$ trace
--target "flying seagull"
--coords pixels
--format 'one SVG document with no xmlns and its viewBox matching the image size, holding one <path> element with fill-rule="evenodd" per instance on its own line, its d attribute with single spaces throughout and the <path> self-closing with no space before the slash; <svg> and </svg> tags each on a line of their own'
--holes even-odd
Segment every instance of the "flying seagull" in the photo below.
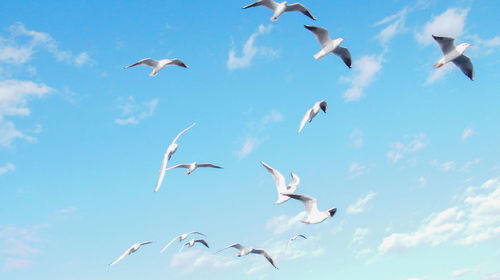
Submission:
<svg viewBox="0 0 500 280">
<path fill-rule="evenodd" d="M 319 211 L 317 207 L 317 200 L 313 197 L 307 195 L 297 194 L 283 194 L 291 198 L 299 200 L 304 204 L 305 209 L 307 213 L 307 219 L 301 222 L 308 224 L 314 224 L 323 222 L 327 218 L 333 217 L 336 212 L 337 208 L 332 208 L 325 211 Z"/>
<path fill-rule="evenodd" d="M 295 241 L 298 237 L 303 237 L 301 238 L 307 239 L 307 237 L 301 234 L 298 234 L 289 239 L 288 243 L 287 244 L 287 248 L 288 248 L 291 242 Z"/>
<path fill-rule="evenodd" d="M 302 13 L 312 19 L 316 20 L 314 16 L 308 11 L 306 7 L 299 3 L 288 4 L 287 1 L 282 2 L 278 3 L 272 0 L 261 0 L 245 6 L 244 5 L 243 9 L 251 8 L 249 7 L 263 6 L 273 10 L 274 14 L 270 19 L 272 21 L 276 21 L 280 15 L 286 12 L 293 12 L 298 11 Z"/>
<path fill-rule="evenodd" d="M 235 255 L 238 257 L 244 256 L 250 254 L 250 253 L 257 254 L 264 256 L 276 269 L 278 269 L 270 255 L 263 249 L 254 249 L 253 247 L 249 247 L 243 246 L 239 243 L 235 243 L 235 244 L 230 245 L 218 251 L 217 253 L 231 247 L 234 248 L 238 249 L 239 251 L 240 252 Z"/>
<path fill-rule="evenodd" d="M 182 251 L 183 248 L 187 245 L 189 248 L 194 246 L 195 243 L 200 243 L 204 245 L 208 248 L 209 248 L 209 246 L 205 240 L 201 239 L 191 239 L 191 240 L 183 245 L 179 251 L 179 252 Z"/>
<path fill-rule="evenodd" d="M 222 167 L 209 163 L 197 163 L 195 160 L 195 162 L 188 164 L 179 164 L 166 169 L 167 170 L 178 168 L 184 168 L 188 169 L 186 173 L 186 175 L 188 175 L 190 174 L 199 167 L 208 167 L 217 168 L 221 169 Z"/>
<path fill-rule="evenodd" d="M 442 58 L 433 65 L 436 69 L 451 61 L 458 67 L 459 67 L 464 74 L 472 80 L 474 80 L 474 75 L 473 66 L 470 58 L 464 55 L 463 54 L 468 47 L 473 45 L 468 43 L 463 43 L 457 46 L 454 45 L 454 39 L 447 37 L 441 37 L 433 35 L 432 36 L 439 45 L 444 55 Z"/>
<path fill-rule="evenodd" d="M 189 235 L 194 234 L 198 234 L 203 236 L 207 236 L 206 235 L 200 232 L 194 231 L 191 232 L 182 234 L 173 238 L 160 252 L 161 253 L 163 253 L 175 240 L 179 240 L 177 241 L 180 242 L 186 239 Z"/>
<path fill-rule="evenodd" d="M 125 67 L 123 68 L 128 68 L 140 65 L 148 66 L 154 69 L 153 70 L 149 75 L 152 76 L 156 76 L 160 70 L 161 71 L 165 66 L 171 65 L 175 65 L 180 66 L 185 68 L 189 68 L 189 66 L 182 61 L 176 58 L 170 60 L 170 59 L 155 60 L 150 58 L 145 58 L 135 63 Z"/>
<path fill-rule="evenodd" d="M 269 171 L 273 177 L 275 182 L 278 193 L 278 199 L 274 204 L 278 205 L 287 201 L 291 198 L 290 197 L 282 195 L 282 193 L 288 193 L 293 194 L 297 190 L 297 186 L 300 182 L 300 178 L 295 174 L 291 171 L 291 176 L 292 178 L 290 182 L 288 188 L 286 185 L 285 179 L 283 175 L 275 169 L 271 167 L 265 163 L 261 161 L 260 163 Z"/>
<path fill-rule="evenodd" d="M 311 122 L 312 120 L 318 113 L 321 110 L 326 113 L 328 108 L 327 105 L 326 101 L 322 100 L 315 103 L 312 108 L 311 108 L 306 112 L 301 121 L 300 126 L 297 133 L 300 133 L 303 128 L 308 121 Z"/>
<path fill-rule="evenodd" d="M 143 245 L 149 244 L 153 242 L 149 241 L 147 242 L 137 243 L 133 245 L 128 249 L 119 257 L 116 260 L 109 264 L 109 266 L 111 266 L 117 263 L 127 256 L 137 251 Z"/>
<path fill-rule="evenodd" d="M 327 30 L 323 28 L 314 26 L 304 25 L 304 27 L 312 32 L 315 36 L 317 40 L 320 44 L 322 48 L 319 52 L 314 55 L 314 59 L 318 60 L 322 58 L 330 52 L 340 57 L 346 65 L 350 68 L 352 63 L 351 55 L 348 49 L 340 46 L 341 42 L 345 39 L 341 38 L 338 38 L 334 40 L 331 39 Z"/>
<path fill-rule="evenodd" d="M 180 136 L 195 125 L 197 123 L 193 123 L 193 124 L 179 133 L 168 147 L 164 155 L 161 165 L 160 173 L 158 179 L 155 190 L 156 193 L 158 191 L 161 185 L 164 178 L 165 173 L 168 160 L 170 160 L 171 156 L 175 153 L 178 147 L 178 145 L 176 142 Z"/>
</svg>

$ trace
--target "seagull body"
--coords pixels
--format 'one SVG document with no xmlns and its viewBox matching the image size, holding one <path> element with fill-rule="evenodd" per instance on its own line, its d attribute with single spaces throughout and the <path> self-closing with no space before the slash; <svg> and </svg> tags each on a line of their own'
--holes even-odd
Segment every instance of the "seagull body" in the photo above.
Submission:
<svg viewBox="0 0 500 280">
<path fill-rule="evenodd" d="M 127 256 L 135 252 L 143 245 L 149 244 L 153 242 L 149 241 L 147 242 L 137 243 L 133 245 L 128 249 L 119 257 L 116 260 L 109 264 L 109 266 L 111 266 L 117 263 Z"/>
<path fill-rule="evenodd" d="M 321 110 L 326 113 L 328 108 L 327 105 L 326 101 L 322 100 L 315 103 L 312 108 L 311 108 L 306 112 L 301 121 L 298 131 L 299 134 L 307 122 L 311 122 L 312 120 L 318 113 Z"/>
<path fill-rule="evenodd" d="M 337 208 L 332 208 L 325 211 L 319 211 L 317 207 L 317 200 L 313 197 L 307 195 L 297 194 L 283 194 L 291 198 L 299 200 L 304 204 L 305 209 L 307 213 L 307 219 L 301 222 L 308 224 L 314 224 L 323 222 L 327 218 L 333 217 L 336 212 Z"/>
<path fill-rule="evenodd" d="M 291 12 L 298 11 L 302 13 L 312 19 L 316 20 L 314 16 L 308 11 L 306 7 L 299 3 L 295 3 L 288 5 L 287 1 L 282 2 L 278 3 L 272 0 L 261 0 L 245 6 L 242 9 L 246 9 L 251 7 L 262 6 L 266 7 L 270 9 L 274 12 L 273 16 L 269 19 L 272 21 L 276 21 L 284 12 Z"/>
<path fill-rule="evenodd" d="M 153 71 L 148 75 L 152 76 L 156 76 L 158 73 L 160 71 L 165 67 L 169 65 L 175 65 L 180 66 L 185 68 L 189 68 L 189 66 L 182 61 L 176 58 L 170 60 L 170 59 L 155 60 L 150 58 L 145 58 L 135 63 L 125 67 L 126 68 L 128 68 L 140 65 L 147 66 L 153 68 Z"/>
<path fill-rule="evenodd" d="M 191 239 L 190 241 L 186 243 L 181 247 L 180 251 L 182 251 L 182 250 L 186 245 L 190 248 L 194 246 L 195 243 L 200 243 L 204 245 L 208 248 L 209 248 L 209 246 L 205 240 L 201 239 Z"/>
<path fill-rule="evenodd" d="M 287 248 L 288 248 L 291 242 L 295 241 L 298 237 L 303 237 L 301 238 L 307 239 L 307 237 L 301 234 L 298 234 L 289 239 L 288 243 L 287 244 Z"/>
<path fill-rule="evenodd" d="M 322 49 L 317 53 L 314 56 L 315 59 L 318 60 L 322 58 L 327 54 L 332 53 L 340 57 L 346 65 L 350 68 L 352 63 L 351 57 L 350 53 L 348 49 L 340 46 L 341 42 L 345 39 L 341 38 L 338 38 L 334 40 L 331 39 L 327 30 L 323 28 L 314 26 L 305 25 L 304 27 L 312 32 L 322 47 Z"/>
<path fill-rule="evenodd" d="M 217 253 L 231 247 L 236 249 L 240 251 L 235 255 L 238 257 L 244 256 L 250 254 L 250 253 L 257 254 L 264 256 L 276 269 L 278 269 L 270 255 L 263 249 L 255 249 L 252 247 L 248 246 L 244 246 L 238 243 L 237 243 L 230 245 L 218 251 Z"/>
<path fill-rule="evenodd" d="M 178 240 L 178 242 L 181 242 L 186 239 L 189 235 L 193 234 L 197 234 L 201 235 L 206 236 L 206 235 L 200 232 L 194 231 L 192 232 L 191 232 L 179 235 L 172 239 L 160 252 L 161 253 L 162 253 L 176 240 Z"/>
<path fill-rule="evenodd" d="M 473 66 L 470 58 L 464 55 L 463 54 L 468 47 L 472 45 L 468 43 L 463 43 L 459 45 L 455 46 L 453 38 L 445 37 L 440 37 L 432 35 L 435 40 L 439 45 L 442 51 L 444 56 L 433 65 L 436 69 L 440 67 L 449 62 L 453 62 L 456 66 L 460 68 L 463 73 L 472 80 L 474 80 L 474 75 Z"/>
<path fill-rule="evenodd" d="M 209 163 L 197 163 L 195 160 L 195 162 L 188 164 L 179 164 L 166 169 L 167 170 L 179 168 L 186 168 L 187 170 L 186 175 L 188 175 L 190 174 L 199 167 L 208 167 L 221 169 L 222 167 Z"/>
<path fill-rule="evenodd" d="M 197 123 L 193 123 L 193 124 L 179 133 L 174 139 L 167 149 L 162 160 L 160 172 L 156 186 L 155 191 L 156 192 L 158 191 L 161 185 L 164 178 L 165 173 L 168 160 L 170 160 L 171 156 L 175 153 L 178 147 L 178 145 L 176 142 L 180 136 L 195 125 Z"/>
<path fill-rule="evenodd" d="M 292 179 L 287 188 L 284 176 L 279 172 L 265 163 L 261 161 L 261 163 L 269 172 L 273 176 L 276 186 L 278 193 L 278 199 L 274 204 L 278 205 L 287 201 L 291 198 L 282 194 L 284 193 L 293 194 L 297 190 L 297 186 L 300 182 L 300 178 L 295 174 L 292 171 L 291 174 Z"/>
</svg>

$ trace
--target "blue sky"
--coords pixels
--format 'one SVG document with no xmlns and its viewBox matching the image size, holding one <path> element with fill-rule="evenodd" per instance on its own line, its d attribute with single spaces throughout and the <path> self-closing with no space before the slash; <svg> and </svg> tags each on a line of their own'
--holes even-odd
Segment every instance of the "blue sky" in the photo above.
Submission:
<svg viewBox="0 0 500 280">
<path fill-rule="evenodd" d="M 500 168 L 499 91 L 500 36 L 497 17 L 500 7 L 489 1 L 387 1 L 383 4 L 366 1 L 302 1 L 318 20 L 314 21 L 300 14 L 283 14 L 276 23 L 269 20 L 272 12 L 264 8 L 241 9 L 247 1 L 193 1 L 144 1 L 113 3 L 98 1 L 3 1 L 1 5 L 0 36 L 0 269 L 1 279 L 200 279 L 304 279 L 478 279 L 487 280 L 500 279 Z M 293 200 L 277 207 L 274 181 L 259 161 L 263 161 L 280 171 L 288 180 L 291 170 L 302 178 L 298 192 L 316 196 L 320 209 L 339 208 L 335 217 L 317 225 L 302 225 L 303 205 Z M 471 81 L 451 64 L 436 71 L 431 66 L 442 54 L 430 34 L 457 37 L 456 42 L 474 43 L 466 52 L 474 64 L 476 81 Z M 225 169 L 199 169 L 187 177 L 182 170 L 168 171 L 159 193 L 153 193 L 163 153 L 174 136 L 194 121 L 198 124 L 179 139 L 179 148 L 168 165 L 197 161 L 218 163 Z M 317 62 L 312 56 L 321 48 L 304 24 L 326 27 L 333 38 L 342 37 L 354 60 L 350 70 L 332 54 Z M 196 246 L 177 254 L 178 244 L 161 255 L 159 250 L 176 235 L 193 230 L 206 232 L 210 250 Z M 235 242 L 265 248 L 278 260 L 279 272 L 258 256 L 236 258 L 231 250 L 215 254 L 218 249 Z M 183 59 L 191 68 L 167 67 L 155 77 L 149 77 L 150 68 L 138 67 L 124 70 L 124 66 L 146 57 Z M 327 100 L 329 112 L 320 114 L 297 135 L 297 129 L 304 112 L 318 100 Z M 154 241 L 111 268 L 107 265 L 135 242 Z M 309 237 L 284 250 L 287 240 L 299 232 Z"/>
</svg>

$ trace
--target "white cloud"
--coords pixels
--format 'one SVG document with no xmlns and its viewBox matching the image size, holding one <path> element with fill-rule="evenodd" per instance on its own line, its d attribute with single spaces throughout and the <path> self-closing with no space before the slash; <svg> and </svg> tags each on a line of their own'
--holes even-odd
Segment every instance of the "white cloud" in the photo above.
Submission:
<svg viewBox="0 0 500 280">
<path fill-rule="evenodd" d="M 406 16 L 409 10 L 408 8 L 404 8 L 395 14 L 387 17 L 374 24 L 374 26 L 383 25 L 389 23 L 389 25 L 379 32 L 375 37 L 384 45 L 386 44 L 396 35 L 403 32 L 405 29 L 405 25 L 404 27 Z"/>
<path fill-rule="evenodd" d="M 391 148 L 387 154 L 387 158 L 394 164 L 398 162 L 398 161 L 406 156 L 406 154 L 415 152 L 425 147 L 425 134 L 421 133 L 415 135 L 413 139 L 406 144 L 399 142 L 391 143 L 390 146 Z"/>
<path fill-rule="evenodd" d="M 262 127 L 264 127 L 269 123 L 274 123 L 283 121 L 284 118 L 282 114 L 279 112 L 275 110 L 271 110 L 271 112 L 270 113 L 265 115 L 262 120 Z"/>
<path fill-rule="evenodd" d="M 7 162 L 4 166 L 0 166 L 0 175 L 3 175 L 9 172 L 11 172 L 15 171 L 15 165 L 11 163 Z"/>
<path fill-rule="evenodd" d="M 245 157 L 253 151 L 260 143 L 258 139 L 250 137 L 247 137 L 245 141 L 242 145 L 240 149 L 240 150 L 235 152 L 235 155 L 240 158 L 244 158 Z"/>
<path fill-rule="evenodd" d="M 353 234 L 353 238 L 351 242 L 351 245 L 358 245 L 362 244 L 367 234 L 369 234 L 370 230 L 367 228 L 356 228 Z"/>
<path fill-rule="evenodd" d="M 348 170 L 351 177 L 356 177 L 362 175 L 366 170 L 367 169 L 366 166 L 363 165 L 358 163 L 353 163 L 349 166 L 349 170 Z"/>
<path fill-rule="evenodd" d="M 89 54 L 86 52 L 82 52 L 81 54 L 74 58 L 75 65 L 80 67 L 84 65 L 91 65 L 93 64 L 93 60 L 91 59 Z"/>
<path fill-rule="evenodd" d="M 475 159 L 471 161 L 466 162 L 464 166 L 461 169 L 461 171 L 468 171 L 468 169 L 472 166 L 476 165 L 480 163 L 480 159 L 478 158 Z"/>
<path fill-rule="evenodd" d="M 477 134 L 477 132 L 475 132 L 472 128 L 468 127 L 466 128 L 465 128 L 462 134 L 462 140 L 464 140 L 472 136 Z"/>
<path fill-rule="evenodd" d="M 2 270 L 4 272 L 8 272 L 14 270 L 25 270 L 29 269 L 33 267 L 33 261 L 25 259 L 13 258 L 6 258 Z"/>
<path fill-rule="evenodd" d="M 422 177 L 420 177 L 417 179 L 418 183 L 422 184 L 420 185 L 425 185 L 427 183 L 427 179 L 426 178 L 421 176 Z"/>
<path fill-rule="evenodd" d="M 271 48 L 259 47 L 254 45 L 255 39 L 260 35 L 265 34 L 270 32 L 272 28 L 272 25 L 259 25 L 258 30 L 250 36 L 243 46 L 243 54 L 238 57 L 234 48 L 231 48 L 226 65 L 228 69 L 233 70 L 241 68 L 246 68 L 251 66 L 253 59 L 257 56 L 261 56 L 274 58 L 278 55 L 277 51 Z"/>
<path fill-rule="evenodd" d="M 285 215 L 277 216 L 272 218 L 267 221 L 266 225 L 266 229 L 270 231 L 276 235 L 291 231 L 292 230 L 297 230 L 305 225 L 301 221 L 306 218 L 306 212 L 304 211 L 296 215 L 297 216 L 292 217 Z"/>
<path fill-rule="evenodd" d="M 432 84 L 439 80 L 440 80 L 446 76 L 449 73 L 455 69 L 455 66 L 452 64 L 454 63 L 448 63 L 443 66 L 437 69 L 432 69 L 429 75 L 426 80 L 425 84 L 428 85 Z"/>
<path fill-rule="evenodd" d="M 358 198 L 358 199 L 355 203 L 348 206 L 346 210 L 347 214 L 358 214 L 364 212 L 367 208 L 369 202 L 375 197 L 376 193 L 372 192 L 368 192 L 365 196 Z"/>
<path fill-rule="evenodd" d="M 461 270 L 456 270 L 451 273 L 451 276 L 455 278 L 461 277 L 470 272 L 472 270 L 468 269 L 459 269 Z"/>
<path fill-rule="evenodd" d="M 205 250 L 196 248 L 191 250 L 187 250 L 176 254 L 171 258 L 170 266 L 180 268 L 188 272 L 198 270 L 202 270 L 215 271 L 226 268 L 232 266 L 240 261 L 238 259 L 232 258 L 227 257 L 221 254 L 216 255 L 208 252 Z"/>
<path fill-rule="evenodd" d="M 56 213 L 63 214 L 69 214 L 74 213 L 77 209 L 76 207 L 72 206 L 67 208 L 57 210 Z"/>
<path fill-rule="evenodd" d="M 356 258 L 358 259 L 364 257 L 373 253 L 373 250 L 369 248 L 366 248 L 361 250 L 356 253 Z"/>
<path fill-rule="evenodd" d="M 129 96 L 127 97 L 122 97 L 118 99 L 118 108 L 121 112 L 122 117 L 115 119 L 115 123 L 121 125 L 138 124 L 139 122 L 152 116 L 158 104 L 159 100 L 156 98 L 149 101 L 141 104 L 137 104 L 134 97 Z"/>
<path fill-rule="evenodd" d="M 354 61 L 353 65 L 353 69 L 354 73 L 351 77 L 346 77 L 342 76 L 340 81 L 345 81 L 351 84 L 351 87 L 344 92 L 343 95 L 345 102 L 355 101 L 361 98 L 363 94 L 363 90 L 371 84 L 373 80 L 375 75 L 381 70 L 381 65 L 382 59 L 380 56 L 372 55 L 366 55 Z"/>
<path fill-rule="evenodd" d="M 432 18 L 431 20 L 424 25 L 422 29 L 415 34 L 415 37 L 418 42 L 423 45 L 429 45 L 434 43 L 434 39 L 432 37 L 433 34 L 439 36 L 451 37 L 456 38 L 462 35 L 465 24 L 466 17 L 468 13 L 469 9 L 450 8 L 441 14 Z"/>
<path fill-rule="evenodd" d="M 350 136 L 349 136 L 352 142 L 352 145 L 357 148 L 361 147 L 363 143 L 363 131 L 359 129 L 354 129 L 353 132 L 351 132 Z"/>
</svg>

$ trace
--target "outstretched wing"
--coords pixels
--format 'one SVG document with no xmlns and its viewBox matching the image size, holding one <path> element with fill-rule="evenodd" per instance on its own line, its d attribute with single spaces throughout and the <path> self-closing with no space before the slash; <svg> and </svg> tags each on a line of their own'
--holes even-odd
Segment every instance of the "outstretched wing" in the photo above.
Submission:
<svg viewBox="0 0 500 280">
<path fill-rule="evenodd" d="M 169 65 L 175 65 L 180 66 L 185 68 L 189 68 L 189 66 L 179 59 L 175 58 L 171 60 L 168 64 Z"/>
<path fill-rule="evenodd" d="M 198 167 L 209 167 L 222 169 L 222 167 L 209 163 L 200 163 L 199 165 L 198 163 Z"/>
<path fill-rule="evenodd" d="M 350 69 L 352 64 L 351 55 L 347 48 L 346 48 L 339 46 L 332 51 L 335 55 L 339 56 Z"/>
<path fill-rule="evenodd" d="M 463 73 L 472 80 L 474 80 L 474 75 L 473 66 L 471 60 L 467 56 L 463 55 L 462 55 L 451 61 L 456 65 L 456 66 L 460 68 Z"/>
<path fill-rule="evenodd" d="M 196 125 L 196 122 L 194 122 L 194 123 L 179 133 L 174 139 L 171 144 L 177 143 L 176 142 L 180 136 L 190 129 L 195 125 Z"/>
<path fill-rule="evenodd" d="M 261 163 L 271 174 L 275 182 L 278 193 L 286 192 L 287 190 L 285 179 L 283 175 L 279 172 L 265 163 L 261 161 Z"/>
<path fill-rule="evenodd" d="M 174 166 L 173 166 L 166 169 L 167 170 L 169 170 L 179 168 L 189 168 L 190 165 L 188 164 L 179 164 Z"/>
<path fill-rule="evenodd" d="M 299 185 L 300 181 L 299 175 L 298 177 L 295 173 L 291 172 L 291 176 L 292 178 L 289 184 L 290 189 L 291 188 L 295 188 Z"/>
<path fill-rule="evenodd" d="M 113 262 L 108 265 L 111 266 L 117 263 L 123 259 L 125 257 L 130 254 L 130 252 L 132 247 L 130 247 L 130 248 L 126 250 L 123 254 L 114 261 Z"/>
<path fill-rule="evenodd" d="M 304 127 L 307 122 L 308 121 L 310 120 L 310 116 L 313 110 L 312 108 L 308 110 L 304 115 L 302 119 L 297 133 L 300 133 L 301 131 Z"/>
<path fill-rule="evenodd" d="M 206 246 L 208 248 L 210 248 L 206 241 L 202 239 L 198 239 L 193 241 L 196 243 L 197 242 L 202 244 Z"/>
<path fill-rule="evenodd" d="M 241 251 L 242 249 L 243 251 L 244 246 L 238 243 L 233 243 L 235 244 L 232 244 L 218 251 L 217 252 L 217 253 L 222 251 L 224 250 L 232 247 L 237 249 Z"/>
<path fill-rule="evenodd" d="M 325 47 L 327 43 L 331 41 L 331 39 L 329 35 L 328 30 L 325 29 L 320 27 L 312 26 L 308 25 L 304 25 L 304 27 L 312 32 L 315 36 L 317 40 L 321 45 L 323 47 Z"/>
<path fill-rule="evenodd" d="M 162 253 L 176 240 L 180 237 L 180 235 L 176 237 L 171 240 L 160 252 L 161 253 Z"/>
<path fill-rule="evenodd" d="M 258 1 L 248 5 L 247 5 L 242 8 L 245 9 L 252 7 L 260 6 L 264 6 L 274 11 L 276 9 L 277 5 L 277 4 L 275 1 L 271 0 L 260 0 Z"/>
<path fill-rule="evenodd" d="M 285 11 L 289 12 L 294 11 L 298 11 L 302 13 L 310 18 L 314 20 L 316 20 L 315 18 L 309 11 L 306 7 L 299 3 L 295 3 L 293 4 L 287 5 Z"/>
<path fill-rule="evenodd" d="M 186 234 L 188 236 L 192 234 L 197 234 L 201 235 L 206 236 L 206 235 L 200 232 L 194 231 L 190 232 Z"/>
<path fill-rule="evenodd" d="M 166 169 L 166 167 L 168 160 L 168 153 L 167 151 L 164 155 L 161 165 L 161 167 L 159 175 L 156 186 L 154 191 L 157 192 L 159 189 L 161 185 L 164 178 L 165 173 Z"/>
<path fill-rule="evenodd" d="M 309 215 L 312 212 L 318 212 L 317 204 L 317 200 L 313 197 L 307 195 L 297 194 L 282 194 L 288 196 L 291 198 L 299 200 L 303 203 L 306 211 Z"/>
<path fill-rule="evenodd" d="M 271 256 L 263 249 L 254 249 L 249 253 L 259 254 L 263 256 L 277 269 L 279 268 L 275 265 L 275 264 Z"/>
<path fill-rule="evenodd" d="M 150 58 L 145 58 L 133 64 L 127 66 L 124 68 L 128 68 L 140 65 L 148 66 L 154 68 L 158 66 L 158 61 L 155 60 Z"/>
<path fill-rule="evenodd" d="M 443 53 L 443 54 L 447 55 L 446 54 L 451 51 L 455 48 L 454 43 L 454 39 L 449 37 L 441 37 L 433 35 L 432 36 L 439 45 Z"/>
</svg>

